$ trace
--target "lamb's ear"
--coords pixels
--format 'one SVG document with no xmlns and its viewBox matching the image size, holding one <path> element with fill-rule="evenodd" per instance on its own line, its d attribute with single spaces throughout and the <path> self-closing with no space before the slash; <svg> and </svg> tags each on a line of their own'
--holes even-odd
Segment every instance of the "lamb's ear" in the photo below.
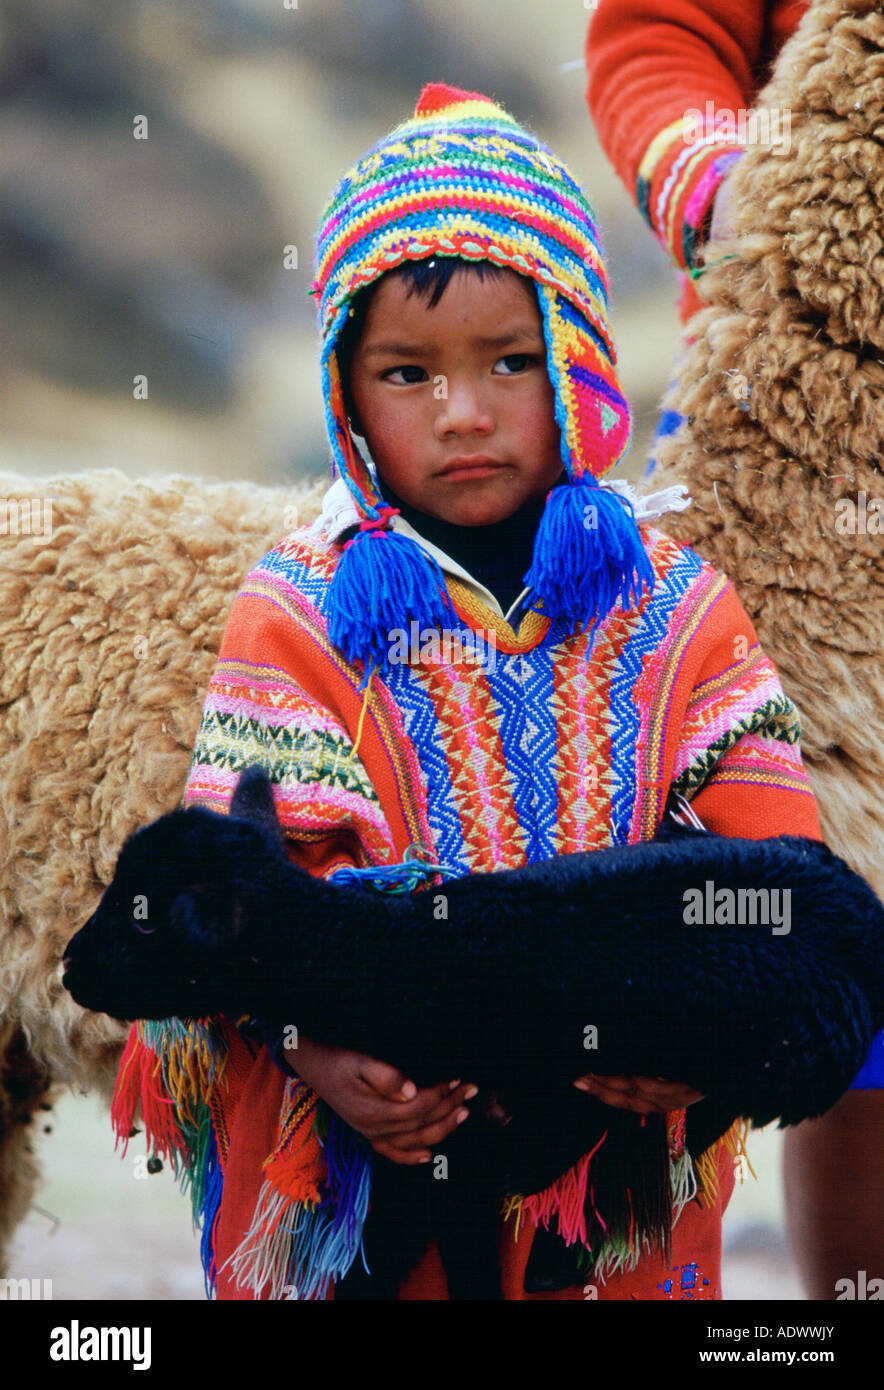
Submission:
<svg viewBox="0 0 884 1390">
<path fill-rule="evenodd" d="M 276 813 L 270 779 L 265 769 L 259 764 L 253 764 L 246 768 L 240 776 L 229 807 L 230 816 L 248 821 L 261 827 L 283 844 L 285 838 Z"/>
</svg>

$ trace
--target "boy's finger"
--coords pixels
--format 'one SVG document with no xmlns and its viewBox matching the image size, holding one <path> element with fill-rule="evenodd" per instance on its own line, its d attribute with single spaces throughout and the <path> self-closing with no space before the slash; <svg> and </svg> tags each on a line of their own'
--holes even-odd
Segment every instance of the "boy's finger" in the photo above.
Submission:
<svg viewBox="0 0 884 1390">
<path fill-rule="evenodd" d="M 449 1081 L 419 1090 L 410 1101 L 396 1103 L 395 1112 L 390 1118 L 396 1122 L 396 1128 L 416 1128 L 455 1109 L 466 1100 L 477 1094 L 477 1088 L 467 1083 L 462 1083 L 455 1089 L 451 1091 Z"/>
<path fill-rule="evenodd" d="M 574 1084 L 581 1089 L 589 1089 L 600 1086 L 612 1091 L 628 1093 L 634 1091 L 637 1078 L 633 1078 L 625 1076 L 599 1076 L 595 1074 L 588 1074 L 577 1079 Z"/>
<path fill-rule="evenodd" d="M 416 1137 L 423 1146 L 431 1147 L 439 1143 L 462 1124 L 469 1121 L 470 1113 L 468 1107 L 461 1107 L 451 1115 L 439 1122 L 425 1127 L 417 1132 Z"/>
<path fill-rule="evenodd" d="M 415 1083 L 397 1068 L 377 1059 L 366 1057 L 360 1066 L 360 1076 L 369 1086 L 386 1099 L 405 1102 L 411 1101 L 419 1093 Z"/>
<path fill-rule="evenodd" d="M 634 1087 L 628 1090 L 618 1086 L 611 1086 L 607 1084 L 610 1078 L 595 1078 L 576 1083 L 580 1089 L 585 1090 L 604 1103 L 615 1107 L 642 1113 L 649 1113 L 654 1110 L 666 1108 L 658 1106 L 656 1102 L 643 1098 Z"/>
<path fill-rule="evenodd" d="M 418 1148 L 414 1150 L 404 1150 L 396 1147 L 386 1139 L 372 1140 L 372 1146 L 375 1151 L 391 1161 L 396 1163 L 413 1166 L 422 1163 L 430 1162 L 432 1155 L 429 1151 L 423 1148 Z"/>
<path fill-rule="evenodd" d="M 665 1114 L 665 1107 L 660 1107 L 656 1103 L 647 1101 L 635 1096 L 613 1091 L 606 1094 L 600 1094 L 598 1098 L 608 1105 L 641 1114 L 645 1114 L 657 1112 Z"/>
<path fill-rule="evenodd" d="M 659 1102 L 668 1101 L 677 1106 L 694 1104 L 694 1101 L 702 1101 L 703 1097 L 702 1091 L 695 1091 L 693 1086 L 680 1086 L 675 1081 L 667 1086 L 658 1085 L 651 1087 L 642 1088 L 642 1095 L 653 1095 Z"/>
<path fill-rule="evenodd" d="M 401 1133 L 384 1135 L 383 1139 L 398 1153 L 420 1153 L 432 1150 L 433 1146 L 437 1145 L 469 1118 L 469 1110 L 465 1107 L 461 1106 L 451 1115 L 436 1123 L 424 1126 L 418 1129 Z"/>
<path fill-rule="evenodd" d="M 599 1098 L 606 1100 L 610 1097 L 618 1099 L 624 1099 L 624 1093 L 621 1089 L 607 1086 L 606 1081 L 595 1078 L 588 1078 L 578 1084 L 580 1088 Z"/>
<path fill-rule="evenodd" d="M 601 1085 L 608 1089 L 625 1093 L 635 1091 L 637 1078 L 617 1075 L 619 1076 L 595 1076 L 594 1079 Z"/>
<path fill-rule="evenodd" d="M 436 1087 L 420 1092 L 414 1100 L 405 1104 L 381 1101 L 371 1102 L 373 1126 L 386 1135 L 412 1135 L 429 1125 L 440 1123 L 451 1119 L 463 1105 L 465 1101 L 477 1093 L 477 1088 L 468 1084 L 462 1085 L 453 1092 L 448 1092 L 448 1082 L 441 1087 Z"/>
<path fill-rule="evenodd" d="M 425 1112 L 418 1120 L 418 1124 L 431 1125 L 447 1119 L 463 1106 L 465 1102 L 474 1098 L 478 1093 L 478 1088 L 468 1083 L 460 1083 L 456 1089 L 449 1091 L 447 1085 L 441 1088 L 442 1093 L 435 1102 L 427 1108 Z"/>
<path fill-rule="evenodd" d="M 653 1102 L 665 1108 L 679 1108 L 704 1098 L 703 1094 L 684 1083 L 657 1078 L 636 1077 L 636 1094 L 643 1099 Z"/>
</svg>

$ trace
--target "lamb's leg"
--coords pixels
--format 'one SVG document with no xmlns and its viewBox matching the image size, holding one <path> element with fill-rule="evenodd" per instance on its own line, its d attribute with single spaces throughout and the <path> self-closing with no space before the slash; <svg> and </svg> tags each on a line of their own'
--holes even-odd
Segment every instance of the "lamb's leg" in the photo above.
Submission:
<svg viewBox="0 0 884 1390">
<path fill-rule="evenodd" d="M 33 1120 L 50 1102 L 50 1081 L 47 1073 L 30 1054 L 25 1036 L 15 1023 L 8 1020 L 0 1024 L 0 1195 L 0 1275 L 7 1277 L 9 1250 L 16 1228 L 29 1211 L 40 1179 L 40 1172 L 33 1144 Z"/>
<path fill-rule="evenodd" d="M 364 1229 L 364 1245 L 369 1275 L 358 1258 L 344 1279 L 335 1286 L 335 1301 L 394 1301 L 407 1275 L 414 1269 L 433 1237 L 437 1239 L 451 1300 L 493 1301 L 501 1298 L 498 1246 L 499 1199 L 492 1186 L 472 1169 L 458 1180 L 434 1173 L 432 1165 L 407 1166 L 376 1158 L 370 1210 Z"/>
<path fill-rule="evenodd" d="M 447 1278 L 449 1299 L 453 1301 L 493 1301 L 502 1299 L 499 1247 L 500 1198 L 493 1186 L 484 1182 L 473 1173 L 460 1180 L 454 1192 L 439 1192 L 437 1228 L 440 1254 Z"/>
</svg>

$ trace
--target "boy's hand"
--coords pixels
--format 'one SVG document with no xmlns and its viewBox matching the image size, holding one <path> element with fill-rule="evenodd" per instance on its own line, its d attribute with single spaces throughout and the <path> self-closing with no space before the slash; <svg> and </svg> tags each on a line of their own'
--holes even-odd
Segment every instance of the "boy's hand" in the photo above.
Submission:
<svg viewBox="0 0 884 1390">
<path fill-rule="evenodd" d="M 683 1108 L 704 1098 L 702 1094 L 684 1084 L 660 1078 L 613 1076 L 598 1077 L 591 1074 L 576 1079 L 574 1086 L 591 1094 L 604 1103 L 644 1114 L 653 1113 L 665 1113 Z"/>
<path fill-rule="evenodd" d="M 477 1093 L 477 1088 L 457 1081 L 443 1083 L 420 1090 L 395 1067 L 365 1055 L 342 1048 L 318 1043 L 301 1035 L 299 1039 L 296 1066 L 297 1073 L 353 1128 L 366 1137 L 376 1151 L 392 1161 L 405 1164 L 414 1164 L 432 1159 L 432 1149 L 470 1115 L 463 1103 Z"/>
</svg>

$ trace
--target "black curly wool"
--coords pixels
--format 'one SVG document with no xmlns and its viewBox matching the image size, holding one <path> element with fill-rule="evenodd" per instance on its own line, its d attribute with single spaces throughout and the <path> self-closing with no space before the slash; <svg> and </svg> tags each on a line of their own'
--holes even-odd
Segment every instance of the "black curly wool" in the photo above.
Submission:
<svg viewBox="0 0 884 1390">
<path fill-rule="evenodd" d="M 316 880 L 290 863 L 264 771 L 251 767 L 242 776 L 227 817 L 197 806 L 174 811 L 129 837 L 98 910 L 68 945 L 65 984 L 82 1005 L 125 1019 L 254 1015 L 293 1024 L 306 1036 L 389 1060 L 422 1086 L 458 1075 L 497 1095 L 512 1118 L 504 1127 L 466 1123 L 442 1147 L 455 1168 L 470 1176 L 459 1192 L 476 1230 L 492 1237 L 497 1211 L 493 1193 L 542 1190 L 607 1133 L 600 1181 L 619 1191 L 665 1163 L 664 1126 L 600 1104 L 572 1086 L 583 1073 L 660 1076 L 690 1084 L 707 1098 L 688 1108 L 688 1148 L 698 1155 L 740 1116 L 792 1125 L 831 1107 L 855 1077 L 884 1018 L 884 907 L 867 883 L 824 845 L 804 838 L 734 839 L 667 824 L 656 841 L 564 856 L 516 870 L 470 875 L 402 897 Z M 423 1174 L 380 1163 L 375 1174 L 379 1205 L 408 1207 L 422 1181 L 428 1222 L 445 1220 Z M 728 895 L 747 918 L 750 904 L 773 904 L 770 921 L 726 921 Z M 388 1285 L 401 1276 L 405 1253 L 390 1241 Z M 666 1219 L 653 1194 L 646 1202 L 649 1226 Z M 462 1242 L 452 1235 L 448 1259 L 470 1263 Z M 133 902 L 146 896 L 148 919 L 133 919 Z M 702 902 L 701 921 L 692 921 L 689 904 Z"/>
</svg>

